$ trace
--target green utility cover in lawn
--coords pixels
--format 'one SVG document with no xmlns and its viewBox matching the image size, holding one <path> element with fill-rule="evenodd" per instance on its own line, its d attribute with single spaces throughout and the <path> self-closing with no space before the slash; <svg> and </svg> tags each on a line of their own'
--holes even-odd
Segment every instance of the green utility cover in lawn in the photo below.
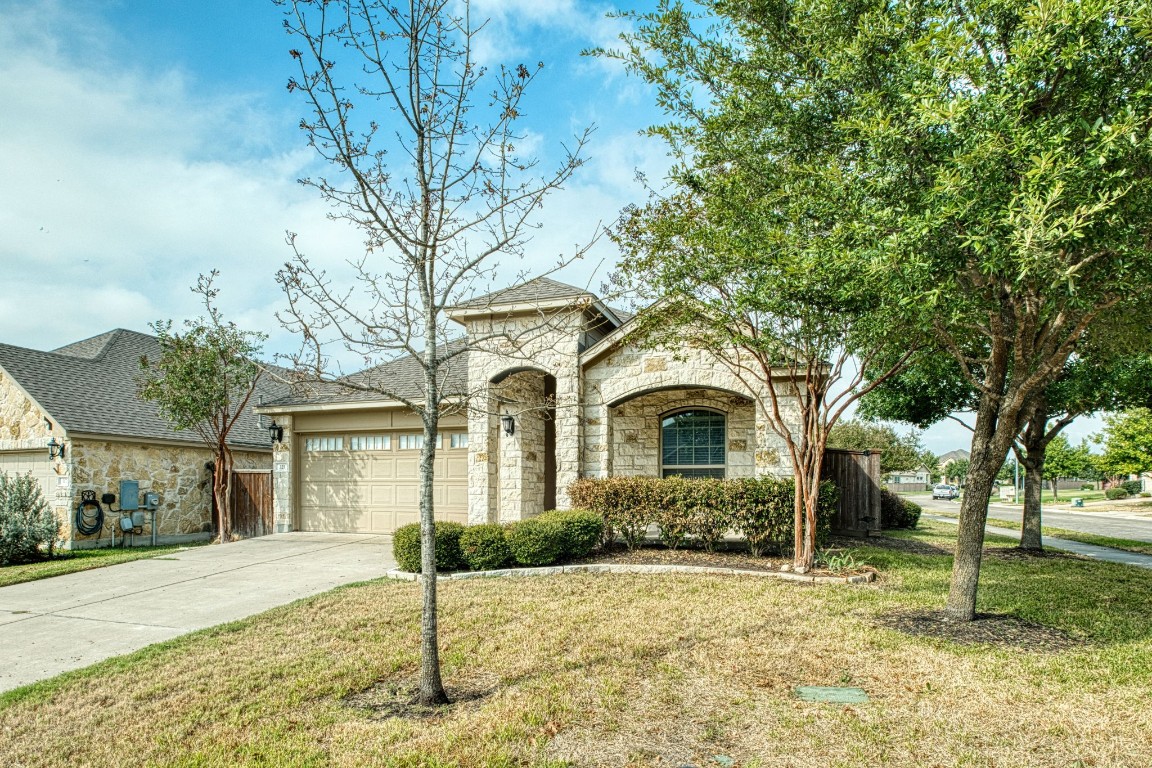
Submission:
<svg viewBox="0 0 1152 768">
<path fill-rule="evenodd" d="M 852 704 L 865 703 L 869 700 L 866 693 L 862 688 L 845 687 L 801 686 L 796 689 L 797 694 L 801 700 L 807 701 L 840 704 Z"/>
</svg>

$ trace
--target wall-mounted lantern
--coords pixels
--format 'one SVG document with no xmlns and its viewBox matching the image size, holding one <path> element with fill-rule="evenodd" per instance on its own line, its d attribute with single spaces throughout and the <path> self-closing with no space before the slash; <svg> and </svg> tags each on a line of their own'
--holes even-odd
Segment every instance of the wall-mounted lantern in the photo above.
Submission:
<svg viewBox="0 0 1152 768">
<path fill-rule="evenodd" d="M 53 436 L 50 440 L 47 446 L 48 448 L 50 460 L 57 459 L 63 459 L 65 455 L 65 444 L 62 442 L 57 442 Z"/>
<path fill-rule="evenodd" d="M 515 431 L 515 421 L 513 416 L 509 414 L 505 414 L 499 417 L 505 434 L 509 436 L 513 435 Z"/>
<path fill-rule="evenodd" d="M 269 432 L 270 438 L 273 443 L 274 444 L 282 442 L 283 438 L 283 427 L 279 425 L 273 420 L 271 424 L 267 428 Z"/>
</svg>

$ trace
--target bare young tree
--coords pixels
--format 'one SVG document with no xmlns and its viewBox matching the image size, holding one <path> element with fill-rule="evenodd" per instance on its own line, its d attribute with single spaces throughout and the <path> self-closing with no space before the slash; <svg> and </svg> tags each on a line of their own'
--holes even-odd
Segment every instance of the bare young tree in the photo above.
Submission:
<svg viewBox="0 0 1152 768">
<path fill-rule="evenodd" d="M 422 418 L 424 439 L 419 468 L 423 588 L 422 655 L 418 702 L 427 705 L 447 703 L 438 660 L 433 499 L 434 463 L 439 420 L 446 407 L 460 407 L 459 395 L 446 389 L 447 373 L 466 351 L 492 339 L 455 337 L 445 310 L 469 298 L 493 276 L 496 256 L 520 256 L 544 197 L 561 187 L 578 168 L 589 131 L 575 137 L 555 169 L 540 170 L 535 159 L 519 154 L 523 96 L 544 65 L 488 68 L 474 59 L 474 43 L 485 24 L 472 22 L 468 0 L 412 0 L 395 4 L 378 0 L 281 0 L 286 31 L 299 43 L 289 52 L 300 70 L 287 87 L 304 98 L 310 113 L 300 124 L 310 144 L 334 169 L 332 176 L 302 179 L 333 206 L 332 217 L 353 223 L 364 235 L 365 253 L 353 262 L 354 287 L 345 287 L 308 260 L 289 233 L 294 258 L 277 275 L 289 303 L 280 321 L 304 339 L 293 363 L 310 378 L 397 400 Z M 373 376 L 341 377 L 331 361 L 334 353 L 354 354 L 366 367 L 408 356 L 420 367 L 420 392 L 401 388 L 393 381 Z"/>
</svg>

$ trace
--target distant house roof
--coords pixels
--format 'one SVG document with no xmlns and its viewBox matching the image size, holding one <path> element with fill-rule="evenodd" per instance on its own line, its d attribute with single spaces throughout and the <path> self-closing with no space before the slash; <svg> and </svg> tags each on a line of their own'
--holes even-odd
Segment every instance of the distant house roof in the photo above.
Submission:
<svg viewBox="0 0 1152 768">
<path fill-rule="evenodd" d="M 344 377 L 336 381 L 319 383 L 303 382 L 296 384 L 276 398 L 266 399 L 259 405 L 273 408 L 281 406 L 376 402 L 388 402 L 396 399 L 392 395 L 419 401 L 424 399 L 423 369 L 418 359 L 410 355 L 401 357 Z M 464 350 L 442 367 L 441 391 L 448 397 L 462 395 L 467 391 L 468 351 Z M 458 349 L 466 343 L 462 338 L 449 342 L 448 350 Z"/>
<path fill-rule="evenodd" d="M 176 431 L 159 415 L 155 406 L 138 398 L 136 393 L 141 357 L 157 357 L 161 351 L 158 341 L 154 336 L 118 329 L 47 352 L 0 344 L 0 366 L 55 420 L 69 432 L 199 443 L 201 439 L 191 431 Z M 268 435 L 251 409 L 247 409 L 233 430 L 231 445 L 270 449 Z M 285 385 L 265 378 L 253 398 L 279 396 Z"/>
<path fill-rule="evenodd" d="M 940 467 L 957 460 L 966 460 L 970 458 L 970 451 L 963 449 L 955 449 L 957 450 L 950 451 L 940 456 L 938 460 Z"/>
</svg>

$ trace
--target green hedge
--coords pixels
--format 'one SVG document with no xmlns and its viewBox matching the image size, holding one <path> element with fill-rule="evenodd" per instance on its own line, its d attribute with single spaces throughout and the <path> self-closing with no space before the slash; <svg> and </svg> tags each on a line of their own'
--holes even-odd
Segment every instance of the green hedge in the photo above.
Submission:
<svg viewBox="0 0 1152 768">
<path fill-rule="evenodd" d="M 460 538 L 460 547 L 464 560 L 472 570 L 493 570 L 505 567 L 513 559 L 506 540 L 504 527 L 497 524 L 481 524 L 466 528 Z"/>
<path fill-rule="evenodd" d="M 604 534 L 604 520 L 594 512 L 576 509 L 577 510 L 557 510 L 549 511 L 537 516 L 536 520 L 550 521 L 558 523 L 562 530 L 562 550 L 561 559 L 566 560 L 580 559 L 588 556 L 602 541 Z"/>
<path fill-rule="evenodd" d="M 1105 495 L 1108 500 L 1116 500 L 1128 498 L 1130 494 L 1125 488 L 1121 486 L 1110 488 L 1105 491 Z"/>
<path fill-rule="evenodd" d="M 917 526 L 922 510 L 921 506 L 887 489 L 881 489 L 881 527 L 885 529 L 904 528 L 913 529 Z"/>
<path fill-rule="evenodd" d="M 558 521 L 537 518 L 523 520 L 510 524 L 506 530 L 507 543 L 513 558 L 517 564 L 527 567 L 536 567 L 552 565 L 564 555 L 565 529 Z"/>
<path fill-rule="evenodd" d="M 461 549 L 461 537 L 467 529 L 463 524 L 447 521 L 437 521 L 434 528 L 437 571 L 453 571 L 465 568 L 467 564 Z M 408 572 L 417 573 L 422 570 L 421 557 L 420 528 L 419 523 L 413 523 L 397 528 L 393 535 L 393 553 L 399 569 Z"/>
<path fill-rule="evenodd" d="M 1142 482 L 1139 480 L 1128 480 L 1121 483 L 1120 487 L 1122 487 L 1130 496 L 1137 495 L 1142 491 Z"/>
<path fill-rule="evenodd" d="M 620 534 L 629 548 L 634 549 L 642 543 L 650 525 L 660 525 L 662 540 L 670 547 L 679 546 L 690 538 L 707 549 L 714 547 L 729 530 L 742 534 L 756 554 L 791 549 L 794 526 L 794 485 L 792 481 L 773 478 L 708 479 L 617 477 L 602 479 L 580 479 L 568 488 L 575 506 L 593 511 L 603 518 L 606 529 Z M 839 492 L 831 482 L 821 483 L 817 537 L 820 544 L 827 539 Z"/>
</svg>

